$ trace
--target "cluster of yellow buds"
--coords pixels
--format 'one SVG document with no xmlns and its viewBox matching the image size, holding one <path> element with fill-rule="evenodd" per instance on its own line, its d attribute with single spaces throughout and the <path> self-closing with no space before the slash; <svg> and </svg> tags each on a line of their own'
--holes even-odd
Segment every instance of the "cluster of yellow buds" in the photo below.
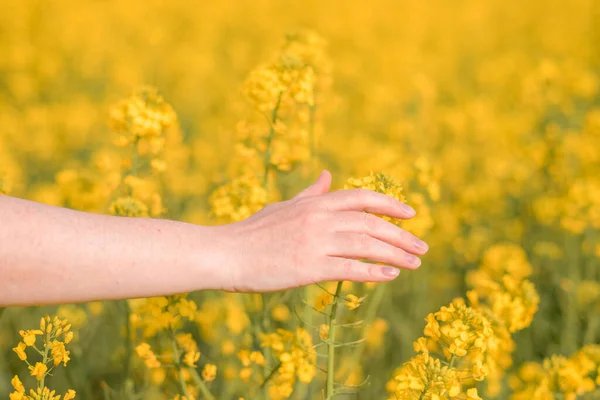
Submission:
<svg viewBox="0 0 600 400">
<path fill-rule="evenodd" d="M 485 356 L 485 362 L 488 367 L 487 390 L 487 395 L 497 395 L 501 386 L 501 380 L 507 370 L 512 364 L 511 354 L 515 347 L 512 334 L 529 326 L 538 308 L 539 297 L 532 282 L 526 279 L 532 274 L 532 269 L 523 250 L 519 246 L 508 244 L 499 244 L 491 247 L 484 253 L 480 267 L 467 275 L 467 283 L 474 289 L 466 293 L 471 306 L 481 311 L 491 323 L 496 339 L 496 346 L 488 351 Z"/>
<path fill-rule="evenodd" d="M 179 382 L 181 392 L 178 397 L 192 399 L 198 391 L 209 393 L 205 383 L 213 381 L 216 377 L 216 365 L 205 363 L 200 377 L 196 372 L 201 355 L 195 338 L 189 333 L 178 332 L 184 322 L 196 321 L 200 315 L 196 303 L 184 294 L 162 297 L 157 297 L 145 299 L 129 300 L 131 310 L 130 319 L 130 324 L 133 331 L 132 336 L 136 337 L 139 332 L 144 340 L 134 348 L 138 356 L 151 371 L 154 383 L 161 384 L 165 380 L 165 368 L 174 368 Z M 159 349 L 158 355 L 152 349 Z M 152 347 L 149 342 L 153 343 Z"/>
<path fill-rule="evenodd" d="M 127 217 L 134 217 L 143 218 L 148 217 L 149 214 L 147 205 L 142 202 L 134 197 L 130 196 L 117 198 L 109 207 L 109 211 L 111 215 Z"/>
<path fill-rule="evenodd" d="M 196 363 L 200 357 L 200 353 L 197 344 L 192 335 L 188 333 L 186 334 L 181 333 L 176 335 L 176 342 L 179 347 L 183 350 L 182 362 L 189 367 L 195 368 L 197 367 Z"/>
<path fill-rule="evenodd" d="M 441 362 L 438 358 L 434 357 L 428 353 L 423 353 L 408 361 L 408 362 L 393 373 L 395 377 L 392 381 L 388 382 L 387 389 L 394 394 L 390 399 L 404 400 L 423 399 L 448 399 L 481 400 L 475 388 L 471 388 L 462 394 L 462 382 L 464 378 L 461 375 L 456 369 Z"/>
<path fill-rule="evenodd" d="M 147 367 L 151 369 L 155 368 L 159 368 L 161 365 L 151 347 L 148 343 L 140 343 L 135 349 L 136 353 L 144 362 Z"/>
<path fill-rule="evenodd" d="M 463 386 L 469 382 L 487 380 L 486 393 L 493 397 L 499 393 L 501 378 L 512 363 L 510 355 L 515 348 L 511 334 L 528 326 L 537 310 L 539 299 L 533 284 L 525 279 L 533 272 L 525 254 L 519 247 L 511 245 L 498 245 L 490 248 L 484 255 L 480 268 L 468 274 L 467 283 L 475 289 L 468 292 L 469 306 L 461 299 L 456 299 L 453 303 L 437 312 L 427 316 L 424 337 L 418 339 L 414 344 L 415 351 L 423 353 L 402 366 L 395 374 L 395 378 L 388 383 L 388 390 L 394 394 L 396 399 L 413 398 L 414 393 L 425 398 L 454 398 L 463 399 L 479 398 L 476 389 L 472 387 L 465 392 Z M 442 373 L 461 382 L 452 388 L 434 383 L 440 379 L 435 373 Z M 435 357 L 441 355 L 448 368 L 440 370 L 433 368 L 436 364 L 424 355 Z M 413 377 L 415 370 L 428 372 Z"/>
<path fill-rule="evenodd" d="M 301 382 L 306 383 L 310 383 L 313 379 L 316 373 L 316 352 L 313 347 L 312 337 L 309 332 L 302 328 L 297 328 L 296 333 L 279 328 L 275 333 L 263 334 L 261 336 L 262 342 L 260 347 L 272 349 L 279 362 L 277 369 L 272 378 L 269 388 L 269 398 L 274 399 L 288 399 L 291 395 L 297 378 Z"/>
<path fill-rule="evenodd" d="M 241 350 L 236 354 L 241 363 L 243 367 L 239 373 L 241 380 L 248 383 L 250 379 L 255 372 L 252 367 L 255 366 L 264 367 L 266 363 L 265 364 L 265 359 L 263 354 L 258 351 Z"/>
<path fill-rule="evenodd" d="M 61 199 L 61 203 L 71 208 L 84 211 L 99 212 L 105 211 L 106 203 L 109 197 L 120 184 L 120 172 L 116 171 L 114 167 L 110 170 L 101 168 L 95 164 L 89 169 L 65 169 L 59 172 L 55 177 L 59 190 L 59 195 Z"/>
<path fill-rule="evenodd" d="M 426 326 L 424 330 L 425 337 L 418 339 L 415 343 L 415 351 L 422 352 L 429 352 L 431 348 L 435 351 L 441 351 L 447 359 L 467 356 L 480 362 L 483 354 L 488 348 L 494 346 L 494 337 L 490 322 L 478 310 L 466 306 L 462 301 L 458 300 L 442 308 L 438 312 L 430 314 L 426 317 Z"/>
<path fill-rule="evenodd" d="M 261 184 L 256 176 L 247 175 L 235 179 L 217 188 L 210 196 L 209 201 L 213 214 L 218 218 L 222 220 L 239 221 L 247 218 L 264 207 L 267 202 L 267 192 Z"/>
<path fill-rule="evenodd" d="M 23 385 L 20 381 L 16 375 L 11 382 L 15 391 L 9 395 L 9 400 L 70 400 L 74 399 L 76 394 L 74 390 L 68 390 L 65 396 L 57 395 L 55 390 L 51 390 L 46 387 L 42 388 L 38 388 L 34 391 L 32 388 L 27 396 L 25 393 L 25 389 Z"/>
<path fill-rule="evenodd" d="M 588 226 L 596 229 L 600 228 L 600 185 L 595 177 L 591 179 L 577 179 L 570 188 L 565 199 L 562 203 L 563 204 L 560 222 L 561 227 L 576 234 L 581 234 Z"/>
<path fill-rule="evenodd" d="M 156 297 L 145 299 L 129 300 L 132 311 L 130 317 L 132 329 L 140 329 L 143 338 L 150 338 L 155 336 L 160 332 L 173 328 L 178 328 L 181 324 L 183 318 L 192 321 L 195 319 L 197 307 L 196 303 L 192 300 L 188 299 L 186 295 L 175 295 L 177 296 L 160 297 Z"/>
<path fill-rule="evenodd" d="M 512 376 L 509 382 L 513 391 L 512 400 L 547 399 L 561 398 L 574 400 L 586 394 L 596 393 L 600 386 L 600 345 L 587 345 L 569 358 L 554 355 L 540 363 L 530 362 L 523 365 L 515 376 Z"/>
<path fill-rule="evenodd" d="M 44 316 L 40 321 L 39 329 L 29 330 L 21 330 L 19 333 L 23 340 L 13 350 L 21 360 L 27 363 L 31 376 L 35 377 L 37 382 L 36 390 L 31 389 L 28 395 L 18 376 L 14 376 L 11 383 L 15 391 L 10 394 L 10 400 L 48 400 L 72 400 L 75 396 L 75 390 L 70 390 L 63 396 L 59 395 L 45 386 L 45 379 L 61 362 L 65 367 L 70 359 L 70 353 L 66 348 L 66 344 L 70 343 L 74 336 L 69 321 L 55 317 Z M 28 348 L 32 350 L 40 357 L 42 361 L 30 362 L 27 353 Z M 36 344 L 39 336 L 42 342 L 40 347 Z"/>
<path fill-rule="evenodd" d="M 133 144 L 138 145 L 144 155 L 144 149 L 154 153 L 159 152 L 164 142 L 164 135 L 166 130 L 176 123 L 176 114 L 170 105 L 158 94 L 156 89 L 152 87 L 142 87 L 130 97 L 119 102 L 110 111 L 110 121 L 111 127 L 118 136 L 116 144 L 121 147 Z"/>
<path fill-rule="evenodd" d="M 307 31 L 288 36 L 277 57 L 271 62 L 260 66 L 250 72 L 242 88 L 242 92 L 258 113 L 239 122 L 236 127 L 237 140 L 234 147 L 236 154 L 232 168 L 236 177 L 216 189 L 211 197 L 211 207 L 213 214 L 222 219 L 234 221 L 244 219 L 264 206 L 276 191 L 267 189 L 276 178 L 275 171 L 290 171 L 299 164 L 310 159 L 317 135 L 315 117 L 316 104 L 315 91 L 320 78 L 314 63 L 320 63 L 319 71 L 326 71 L 325 65 L 324 42 L 314 33 Z"/>
<path fill-rule="evenodd" d="M 487 376 L 488 370 L 484 362 L 484 353 L 495 346 L 495 337 L 490 323 L 484 315 L 477 310 L 467 306 L 460 299 L 442 308 L 438 312 L 430 314 L 426 317 L 427 324 L 424 330 L 424 337 L 419 338 L 414 344 L 415 351 L 421 353 L 397 370 L 387 388 L 398 399 L 413 398 L 412 395 L 443 399 L 453 398 L 460 399 L 478 399 L 477 390 L 473 388 L 463 389 L 463 383 L 467 381 L 481 381 Z"/>
<path fill-rule="evenodd" d="M 309 65 L 317 71 L 321 79 L 332 71 L 331 61 L 327 54 L 327 42 L 315 32 L 310 30 L 299 30 L 287 34 L 280 53 L 281 62 L 287 65 Z"/>
<path fill-rule="evenodd" d="M 243 92 L 258 110 L 264 112 L 270 112 L 279 107 L 282 101 L 286 102 L 292 100 L 297 103 L 310 105 L 314 105 L 314 95 L 313 90 L 314 86 L 315 74 L 312 67 L 307 65 L 286 65 L 279 62 L 260 66 L 250 73 L 243 87 Z"/>
<path fill-rule="evenodd" d="M 156 89 L 151 87 L 143 87 L 130 97 L 117 103 L 111 110 L 111 125 L 113 132 L 118 136 L 114 144 L 118 147 L 133 146 L 130 154 L 121 160 L 121 167 L 125 167 L 125 172 L 120 174 L 120 181 L 123 185 L 118 197 L 110 204 L 109 211 L 112 215 L 134 217 L 157 217 L 165 212 L 158 182 L 156 177 L 166 169 L 167 164 L 164 158 L 165 143 L 172 137 L 178 137 L 175 133 L 177 129 L 177 117 L 171 106 L 158 94 Z M 142 157 L 145 157 L 146 162 L 142 162 Z"/>
</svg>

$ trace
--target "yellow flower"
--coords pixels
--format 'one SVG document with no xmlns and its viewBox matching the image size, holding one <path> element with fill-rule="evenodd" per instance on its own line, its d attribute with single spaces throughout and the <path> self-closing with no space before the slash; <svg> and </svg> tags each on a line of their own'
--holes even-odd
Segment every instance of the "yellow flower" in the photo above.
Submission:
<svg viewBox="0 0 600 400">
<path fill-rule="evenodd" d="M 70 352 L 66 350 L 64 342 L 57 341 L 55 340 L 51 346 L 51 353 L 55 366 L 62 362 L 65 367 L 70 359 Z"/>
<path fill-rule="evenodd" d="M 247 218 L 264 207 L 267 203 L 267 192 L 257 177 L 252 175 L 246 175 L 235 179 L 217 188 L 209 197 L 209 201 L 213 214 L 218 218 L 233 222 L 240 221 Z"/>
<path fill-rule="evenodd" d="M 29 366 L 29 369 L 32 377 L 33 375 L 38 381 L 42 379 L 45 375 L 47 371 L 47 365 L 40 362 L 36 362 L 35 366 Z"/>
<path fill-rule="evenodd" d="M 66 332 L 64 336 L 64 342 L 65 344 L 69 344 L 72 340 L 74 336 L 73 332 L 71 331 L 67 332 Z"/>
<path fill-rule="evenodd" d="M 156 356 L 151 349 L 150 345 L 147 343 L 141 343 L 140 345 L 136 346 L 135 350 L 138 355 L 145 363 L 148 368 L 158 368 L 162 364 L 157 360 Z"/>
<path fill-rule="evenodd" d="M 479 397 L 478 392 L 476 388 L 471 388 L 466 391 L 467 396 L 467 400 L 483 400 L 481 399 L 483 398 Z"/>
<path fill-rule="evenodd" d="M 315 301 L 315 305 L 314 306 L 317 311 L 322 311 L 329 305 L 333 302 L 334 298 L 334 296 L 327 292 L 324 292 L 319 295 Z"/>
<path fill-rule="evenodd" d="M 245 382 L 249 382 L 250 379 L 253 371 L 252 368 L 247 367 L 241 369 L 239 375 L 241 380 Z"/>
<path fill-rule="evenodd" d="M 206 364 L 203 369 L 202 371 L 202 375 L 203 379 L 207 382 L 211 382 L 212 381 L 216 378 L 217 368 L 215 365 L 211 364 Z"/>
<path fill-rule="evenodd" d="M 11 381 L 11 383 L 15 391 L 19 393 L 25 393 L 25 389 L 22 383 L 17 375 L 15 375 Z"/>
<path fill-rule="evenodd" d="M 29 330 L 25 331 L 21 330 L 19 333 L 22 337 L 23 338 L 23 342 L 28 346 L 33 346 L 35 343 L 36 339 L 36 335 L 41 335 L 44 333 L 40 330 Z"/>
<path fill-rule="evenodd" d="M 354 189 L 358 188 L 370 190 L 390 196 L 402 202 L 406 202 L 406 199 L 403 193 L 403 187 L 399 182 L 383 173 L 376 173 L 370 172 L 370 175 L 360 178 L 349 178 L 345 186 L 345 189 Z M 394 223 L 398 223 L 401 221 L 385 216 L 381 216 L 386 220 Z"/>
<path fill-rule="evenodd" d="M 9 400 L 28 400 L 25 394 L 23 393 L 18 392 L 14 392 L 9 394 Z"/>
<path fill-rule="evenodd" d="M 349 310 L 354 310 L 360 306 L 362 301 L 365 299 L 363 298 L 359 298 L 355 295 L 351 294 L 347 294 L 345 298 L 345 303 Z"/>
<path fill-rule="evenodd" d="M 76 392 L 73 390 L 69 389 L 67 393 L 64 395 L 63 400 L 71 400 L 75 398 L 76 396 Z"/>
<path fill-rule="evenodd" d="M 321 324 L 319 328 L 319 335 L 322 340 L 327 340 L 329 336 L 329 325 L 325 324 Z"/>
<path fill-rule="evenodd" d="M 196 367 L 196 363 L 200 357 L 200 352 L 195 351 L 185 352 L 183 359 L 183 363 L 184 363 L 190 367 Z"/>
<path fill-rule="evenodd" d="M 17 346 L 18 347 L 13 348 L 13 351 L 15 351 L 19 358 L 20 359 L 23 361 L 27 360 L 27 355 L 25 352 L 25 348 L 26 350 L 27 346 L 24 342 L 20 342 Z"/>
<path fill-rule="evenodd" d="M 288 307 L 284 305 L 280 304 L 280 305 L 275 306 L 272 311 L 272 315 L 274 320 L 283 322 L 289 320 L 290 316 L 290 312 Z"/>
<path fill-rule="evenodd" d="M 405 365 L 395 372 L 395 384 L 388 387 L 393 390 L 397 399 L 410 399 L 414 396 L 424 398 L 444 398 L 457 396 L 461 390 L 460 376 L 457 370 L 444 365 L 437 359 L 431 356 L 427 353 L 423 353 L 409 360 Z"/>
<path fill-rule="evenodd" d="M 264 356 L 261 352 L 257 351 L 254 351 L 250 353 L 250 357 L 249 357 L 251 361 L 258 365 L 263 366 L 265 365 L 265 360 Z"/>
<path fill-rule="evenodd" d="M 163 134 L 170 126 L 174 125 L 176 121 L 176 117 L 175 113 L 171 107 L 162 97 L 157 94 L 157 89 L 150 87 L 142 87 L 129 98 L 121 101 L 111 109 L 110 122 L 114 132 L 121 136 L 126 136 L 125 139 L 119 138 L 119 145 L 125 144 L 129 141 L 137 141 L 143 138 L 152 138 Z"/>
<path fill-rule="evenodd" d="M 148 217 L 148 207 L 144 203 L 139 200 L 130 196 L 128 197 L 120 197 L 115 200 L 109 207 L 110 213 L 115 216 L 132 217 Z"/>
<path fill-rule="evenodd" d="M 316 368 L 314 364 L 306 362 L 302 362 L 297 368 L 297 373 L 298 379 L 302 382 L 307 384 L 311 382 L 316 374 Z"/>
</svg>

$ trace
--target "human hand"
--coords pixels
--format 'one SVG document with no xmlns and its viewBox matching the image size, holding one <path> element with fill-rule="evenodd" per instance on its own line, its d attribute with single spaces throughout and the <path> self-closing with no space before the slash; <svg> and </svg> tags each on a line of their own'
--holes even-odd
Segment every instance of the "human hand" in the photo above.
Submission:
<svg viewBox="0 0 600 400">
<path fill-rule="evenodd" d="M 428 249 L 427 244 L 393 224 L 371 213 L 402 219 L 412 218 L 416 214 L 412 208 L 389 196 L 363 189 L 343 190 L 329 193 L 331 182 L 331 174 L 325 170 L 315 183 L 290 200 L 269 205 L 246 220 L 224 227 L 231 246 L 231 265 L 222 266 L 230 269 L 230 282 L 223 289 L 236 292 L 260 292 L 280 290 L 326 281 L 384 282 L 392 280 L 400 274 L 397 268 L 416 269 L 422 264 L 417 255 L 424 255 Z M 358 260 L 366 260 L 386 264 L 382 265 L 363 262 Z"/>
</svg>

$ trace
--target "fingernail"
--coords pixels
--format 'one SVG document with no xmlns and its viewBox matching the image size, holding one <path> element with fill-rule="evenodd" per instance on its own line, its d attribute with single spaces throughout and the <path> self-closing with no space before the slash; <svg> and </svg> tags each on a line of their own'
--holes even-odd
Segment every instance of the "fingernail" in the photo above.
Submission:
<svg viewBox="0 0 600 400">
<path fill-rule="evenodd" d="M 428 251 L 429 247 L 426 242 L 423 241 L 417 238 L 414 238 L 414 247 L 422 251 Z"/>
<path fill-rule="evenodd" d="M 421 264 L 421 260 L 417 257 L 411 254 L 407 254 L 407 259 L 408 263 L 416 267 L 420 266 Z"/>
<path fill-rule="evenodd" d="M 402 203 L 402 206 L 404 210 L 409 217 L 415 216 L 416 215 L 416 211 L 410 206 L 404 203 Z"/>
<path fill-rule="evenodd" d="M 381 270 L 382 274 L 387 277 L 396 277 L 398 276 L 400 272 L 397 268 L 391 267 L 383 267 Z"/>
</svg>

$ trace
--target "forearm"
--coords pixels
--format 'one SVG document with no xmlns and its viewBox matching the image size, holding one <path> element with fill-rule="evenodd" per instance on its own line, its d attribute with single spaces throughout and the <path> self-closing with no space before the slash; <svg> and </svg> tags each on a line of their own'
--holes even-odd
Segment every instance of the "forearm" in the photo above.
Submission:
<svg viewBox="0 0 600 400">
<path fill-rule="evenodd" d="M 222 289 L 230 278 L 226 259 L 229 252 L 227 235 L 223 233 L 223 227 L 204 227 L 164 220 L 123 218 L 91 214 L 36 203 L 0 195 L 0 278 L 2 285 L 0 292 L 0 305 L 22 305 L 79 302 L 94 300 L 145 297 L 178 293 L 202 289 Z"/>
</svg>

